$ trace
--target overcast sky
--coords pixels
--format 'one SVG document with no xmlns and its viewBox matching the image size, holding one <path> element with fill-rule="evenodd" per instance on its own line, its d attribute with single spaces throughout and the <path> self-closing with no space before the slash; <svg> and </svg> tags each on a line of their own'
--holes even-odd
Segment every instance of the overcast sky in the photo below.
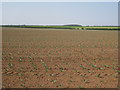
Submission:
<svg viewBox="0 0 120 90">
<path fill-rule="evenodd" d="M 2 24 L 29 24 L 46 25 L 63 24 L 73 24 L 90 25 L 118 25 L 118 3 L 116 2 L 55 2 L 57 3 L 53 2 L 4 2 L 2 5 L 2 16 L 3 16 L 2 20 Z"/>
</svg>

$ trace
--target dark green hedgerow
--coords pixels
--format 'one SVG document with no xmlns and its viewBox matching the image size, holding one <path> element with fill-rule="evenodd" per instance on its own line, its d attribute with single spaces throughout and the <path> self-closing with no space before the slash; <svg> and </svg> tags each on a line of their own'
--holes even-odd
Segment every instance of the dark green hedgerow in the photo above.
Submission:
<svg viewBox="0 0 120 90">
<path fill-rule="evenodd" d="M 120 28 L 119 28 L 116 26 L 107 26 L 109 27 L 105 26 L 107 27 L 103 26 L 63 26 L 65 25 L 57 26 L 53 26 L 45 25 L 47 26 L 33 25 L 2 25 L 2 27 L 10 27 L 23 28 L 36 28 L 49 29 L 72 29 L 85 30 L 120 30 Z"/>
</svg>

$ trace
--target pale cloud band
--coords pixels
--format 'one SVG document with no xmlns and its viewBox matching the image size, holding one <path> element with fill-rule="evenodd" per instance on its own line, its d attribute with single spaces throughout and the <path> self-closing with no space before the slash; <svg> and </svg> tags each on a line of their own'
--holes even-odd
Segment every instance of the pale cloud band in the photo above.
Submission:
<svg viewBox="0 0 120 90">
<path fill-rule="evenodd" d="M 1 0 L 1 2 L 119 2 L 120 0 Z"/>
</svg>

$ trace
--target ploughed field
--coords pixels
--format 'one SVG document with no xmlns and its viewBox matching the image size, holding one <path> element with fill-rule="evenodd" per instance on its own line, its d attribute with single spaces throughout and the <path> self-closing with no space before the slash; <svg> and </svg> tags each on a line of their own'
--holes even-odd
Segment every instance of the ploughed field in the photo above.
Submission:
<svg viewBox="0 0 120 90">
<path fill-rule="evenodd" d="M 117 45 L 118 47 L 117 31 L 104 31 L 70 30 L 65 30 L 45 29 L 23 28 L 3 28 L 2 35 L 3 39 L 2 43 L 3 47 L 2 54 L 2 76 L 3 82 L 2 84 L 3 88 L 116 88 L 118 84 L 118 65 L 117 67 L 118 61 L 118 55 L 117 57 L 118 52 Z"/>
</svg>

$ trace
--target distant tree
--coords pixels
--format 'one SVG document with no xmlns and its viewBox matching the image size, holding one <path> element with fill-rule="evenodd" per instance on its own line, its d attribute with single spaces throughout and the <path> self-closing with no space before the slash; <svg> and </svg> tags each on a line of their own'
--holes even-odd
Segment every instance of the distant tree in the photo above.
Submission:
<svg viewBox="0 0 120 90">
<path fill-rule="evenodd" d="M 83 27 L 82 29 L 84 29 Z"/>
<path fill-rule="evenodd" d="M 73 24 L 70 24 L 66 25 L 63 26 L 81 26 L 83 25 Z"/>
</svg>

